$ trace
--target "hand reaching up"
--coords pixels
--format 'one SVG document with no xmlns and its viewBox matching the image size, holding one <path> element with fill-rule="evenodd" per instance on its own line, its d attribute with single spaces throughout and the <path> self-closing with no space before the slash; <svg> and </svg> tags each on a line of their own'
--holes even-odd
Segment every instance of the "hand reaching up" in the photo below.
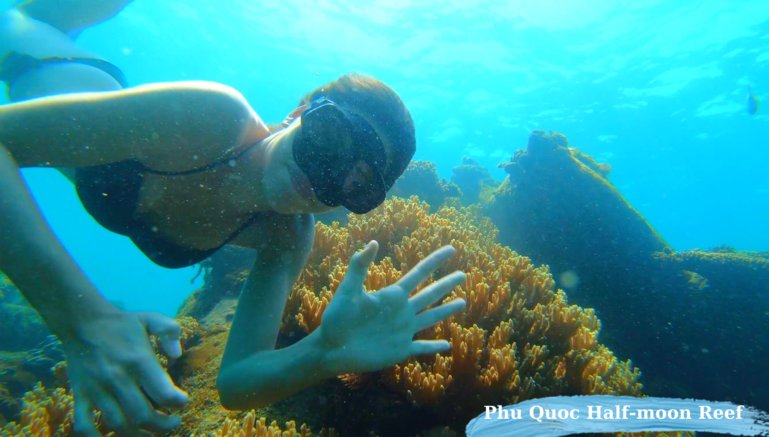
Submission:
<svg viewBox="0 0 769 437">
<path fill-rule="evenodd" d="M 410 297 L 411 292 L 456 251 L 452 246 L 444 246 L 429 255 L 395 283 L 372 293 L 364 292 L 363 285 L 370 265 L 375 258 L 378 250 L 378 242 L 372 241 L 352 257 L 347 274 L 324 312 L 319 330 L 321 342 L 326 350 L 328 367 L 335 373 L 362 372 L 378 370 L 402 361 L 413 355 L 431 354 L 448 350 L 450 344 L 444 340 L 413 340 L 414 334 L 465 308 L 465 300 L 457 299 L 430 309 L 425 309 L 445 297 L 453 288 L 465 281 L 465 273 L 457 271 L 442 277 Z"/>
</svg>

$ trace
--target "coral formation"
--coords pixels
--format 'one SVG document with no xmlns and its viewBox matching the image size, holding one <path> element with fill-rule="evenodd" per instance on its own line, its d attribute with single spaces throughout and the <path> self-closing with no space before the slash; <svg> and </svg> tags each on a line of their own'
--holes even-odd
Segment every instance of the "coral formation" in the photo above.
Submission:
<svg viewBox="0 0 769 437">
<path fill-rule="evenodd" d="M 12 351 L 20 351 L 33 348 L 39 343 L 43 341 L 50 333 L 47 327 L 35 310 L 25 303 L 17 303 L 5 302 L 0 304 L 0 344 L 3 350 Z"/>
<path fill-rule="evenodd" d="M 468 157 L 463 157 L 461 165 L 456 166 L 452 169 L 452 173 L 451 181 L 457 185 L 462 192 L 462 204 L 467 205 L 475 203 L 488 201 L 496 188 L 499 184 L 494 180 L 489 171 L 474 160 Z"/>
<path fill-rule="evenodd" d="M 527 150 L 517 152 L 511 161 L 502 165 L 509 176 L 498 189 L 491 204 L 485 211 L 500 229 L 500 242 L 540 263 L 548 264 L 557 279 L 562 272 L 575 271 L 583 283 L 626 281 L 631 282 L 637 278 L 628 278 L 625 267 L 644 263 L 649 264 L 652 253 L 669 249 L 666 243 L 606 178 L 609 168 L 570 146 L 565 136 L 555 133 L 548 134 L 536 130 L 530 135 Z M 587 295 L 589 286 L 568 291 L 571 298 L 584 305 L 599 307 L 603 296 L 597 292 Z"/>
<path fill-rule="evenodd" d="M 305 424 L 297 430 L 295 421 L 288 421 L 284 430 L 274 421 L 269 425 L 267 425 L 266 418 L 262 417 L 257 420 L 255 412 L 251 411 L 240 421 L 227 418 L 220 429 L 213 433 L 213 437 L 310 437 L 314 435 Z"/>
<path fill-rule="evenodd" d="M 492 203 L 484 210 L 500 228 L 500 242 L 532 258 L 535 262 L 547 264 L 573 302 L 597 309 L 603 325 L 603 341 L 625 356 L 632 356 L 648 375 L 648 367 L 663 351 L 657 350 L 641 361 L 654 339 L 648 336 L 650 330 L 638 330 L 638 321 L 646 320 L 662 302 L 652 302 L 647 290 L 655 288 L 653 253 L 670 250 L 666 243 L 605 177 L 608 169 L 570 146 L 567 138 L 561 134 L 536 131 L 530 135 L 527 149 L 516 153 L 512 160 L 502 166 L 509 175 L 495 194 Z"/>
<path fill-rule="evenodd" d="M 383 371 L 377 377 L 380 386 L 402 393 L 414 407 L 429 408 L 442 424 L 463 425 L 487 403 L 508 403 L 554 394 L 616 393 L 640 394 L 639 372 L 627 362 L 620 362 L 596 340 L 600 324 L 592 311 L 568 304 L 564 293 L 555 289 L 553 280 L 546 267 L 536 267 L 527 259 L 495 243 L 496 230 L 490 222 L 468 209 L 444 208 L 431 215 L 426 204 L 412 199 L 392 199 L 369 215 L 351 217 L 347 228 L 318 226 L 315 246 L 305 269 L 290 298 L 283 328 L 285 333 L 309 332 L 318 326 L 323 310 L 344 276 L 347 262 L 354 249 L 372 238 L 380 242 L 380 261 L 370 268 L 366 288 L 374 291 L 393 282 L 430 252 L 446 244 L 455 245 L 457 254 L 437 275 L 459 269 L 468 272 L 468 282 L 456 290 L 450 298 L 463 297 L 468 302 L 466 311 L 420 334 L 421 339 L 447 338 L 453 346 L 450 354 L 413 359 Z"/>
<path fill-rule="evenodd" d="M 416 358 L 379 372 L 361 375 L 345 375 L 282 403 L 256 412 L 285 422 L 290 416 L 309 423 L 315 429 L 329 425 L 344 435 L 356 435 L 373 430 L 380 435 L 411 435 L 447 425 L 458 431 L 489 402 L 506 403 L 550 394 L 607 393 L 640 394 L 639 372 L 627 362 L 619 362 L 596 338 L 600 325 L 593 311 L 567 304 L 565 294 L 557 290 L 546 267 L 535 267 L 531 261 L 495 243 L 497 231 L 488 219 L 480 218 L 477 208 L 443 208 L 431 215 L 428 205 L 414 197 L 408 200 L 393 198 L 366 216 L 350 216 L 348 226 L 317 224 L 314 249 L 288 300 L 279 341 L 281 347 L 298 340 L 318 326 L 323 312 L 345 273 L 352 252 L 373 238 L 381 243 L 378 258 L 370 269 L 365 286 L 371 292 L 394 282 L 430 252 L 450 242 L 458 252 L 436 275 L 459 269 L 468 272 L 468 281 L 449 298 L 462 296 L 469 302 L 466 311 L 420 334 L 419 338 L 447 338 L 452 344 L 452 353 Z M 176 374 L 193 399 L 214 397 L 215 357 L 221 354 L 226 333 L 220 332 L 207 336 L 179 362 L 189 366 Z M 242 420 L 243 414 L 233 416 L 209 401 L 188 415 L 190 430 L 214 430 L 228 414 Z M 201 417 L 213 418 L 208 424 L 199 423 Z M 230 270 L 229 275 L 241 277 L 237 270 Z"/>
<path fill-rule="evenodd" d="M 593 311 L 568 304 L 546 267 L 537 267 L 528 259 L 495 242 L 497 230 L 473 208 L 443 208 L 431 215 L 428 206 L 416 199 L 392 199 L 367 216 L 351 216 L 348 226 L 317 224 L 316 243 L 306 267 L 290 296 L 281 331 L 280 346 L 297 340 L 318 326 L 322 312 L 344 275 L 352 251 L 374 237 L 380 242 L 380 253 L 368 276 L 366 289 L 373 291 L 393 282 L 434 249 L 451 242 L 458 252 L 437 274 L 460 269 L 466 271 L 469 279 L 449 297 L 464 297 L 468 303 L 466 311 L 419 334 L 419 338 L 447 338 L 453 346 L 449 353 L 415 358 L 382 371 L 359 375 L 346 375 L 271 406 L 253 412 L 227 412 L 221 407 L 213 384 L 226 339 L 228 318 L 216 318 L 218 322 L 203 326 L 191 318 L 181 319 L 185 356 L 168 366 L 173 377 L 190 395 L 191 403 L 183 412 L 183 426 L 174 435 L 268 436 L 313 435 L 308 425 L 299 426 L 291 418 L 311 423 L 312 428 L 335 427 L 340 435 L 415 435 L 432 431 L 451 436 L 450 428 L 460 432 L 468 419 L 480 413 L 482 404 L 512 403 L 529 398 L 560 394 L 640 394 L 639 373 L 628 361 L 620 362 L 596 338 L 601 325 Z M 61 388 L 47 393 L 39 386 L 34 397 L 35 413 L 25 405 L 24 419 L 3 428 L 4 432 L 18 432 L 23 426 L 34 426 L 36 430 L 65 431 L 71 424 L 58 406 L 72 405 Z M 230 259 L 237 261 L 232 269 L 221 263 L 207 273 L 231 290 L 239 287 L 249 266 L 232 253 Z M 218 306 L 212 296 L 222 295 L 210 290 L 190 298 L 184 310 L 205 320 Z M 332 431 L 320 430 L 320 436 L 337 435 Z M 276 423 L 287 423 L 282 429 Z"/>
<path fill-rule="evenodd" d="M 21 351 L 33 348 L 47 337 L 50 333 L 46 325 L 37 313 L 26 301 L 21 294 L 9 280 L 4 275 L 0 274 L 0 349 L 7 351 Z"/>
<path fill-rule="evenodd" d="M 26 393 L 22 399 L 23 405 L 19 422 L 11 422 L 0 428 L 0 437 L 25 436 L 67 436 L 71 434 L 73 421 L 73 398 L 64 388 L 57 388 L 49 392 L 39 382 L 33 390 Z"/>
<path fill-rule="evenodd" d="M 765 254 L 739 254 L 726 247 L 708 253 L 699 251 L 675 253 L 606 178 L 609 168 L 571 147 L 564 135 L 535 132 L 530 136 L 527 150 L 517 152 L 511 161 L 502 166 L 508 175 L 486 211 L 500 228 L 500 242 L 548 266 L 574 303 L 595 308 L 602 322 L 602 342 L 623 356 L 630 356 L 644 371 L 646 392 L 651 395 L 730 399 L 764 408 L 769 407 L 765 384 L 755 382 L 769 380 L 769 374 L 750 363 L 769 361 L 769 349 L 763 346 L 769 333 L 769 265 Z"/>
<path fill-rule="evenodd" d="M 656 295 L 666 296 L 664 310 L 656 312 L 649 322 L 659 326 L 664 320 L 667 329 L 655 328 L 651 330 L 658 335 L 653 349 L 666 351 L 666 364 L 664 369 L 651 369 L 661 376 L 652 388 L 660 393 L 723 399 L 730 399 L 764 409 L 769 408 L 769 399 L 766 395 L 769 368 L 754 364 L 769 361 L 769 348 L 766 344 L 769 330 L 769 254 L 729 251 L 720 249 L 715 251 L 660 252 L 655 254 L 656 270 L 652 272 L 657 279 Z M 671 385 L 677 389 L 677 393 L 666 393 Z M 686 365 L 696 359 L 697 366 Z"/>
<path fill-rule="evenodd" d="M 55 377 L 50 368 L 64 357 L 58 340 L 51 335 L 36 347 L 26 351 L 11 352 L 7 351 L 0 351 L 0 416 L 10 419 L 18 416 L 21 410 L 21 404 L 16 400 L 23 396 L 26 392 L 32 390 L 36 384 L 41 382 L 45 385 L 52 385 L 56 383 Z"/>
<path fill-rule="evenodd" d="M 221 323 L 220 318 L 227 322 L 227 314 L 223 315 L 208 323 L 205 317 L 211 314 L 213 309 L 218 306 L 227 306 L 222 302 L 235 302 L 239 295 L 241 285 L 245 280 L 255 257 L 255 251 L 233 246 L 226 246 L 202 262 L 200 267 L 205 279 L 205 285 L 186 299 L 178 312 L 178 318 L 187 316 L 197 319 L 205 325 L 215 325 Z"/>
<path fill-rule="evenodd" d="M 389 192 L 387 197 L 398 197 L 407 198 L 414 195 L 425 201 L 435 210 L 441 206 L 450 198 L 457 198 L 462 196 L 462 192 L 456 184 L 442 180 L 439 177 L 434 163 L 429 161 L 423 161 L 413 160 L 408 166 L 401 177 L 397 180 L 395 184 Z"/>
<path fill-rule="evenodd" d="M 5 298 L 5 294 L 4 290 L 10 287 L 11 286 L 10 281 L 1 271 L 0 273 L 0 302 L 2 302 Z"/>
</svg>

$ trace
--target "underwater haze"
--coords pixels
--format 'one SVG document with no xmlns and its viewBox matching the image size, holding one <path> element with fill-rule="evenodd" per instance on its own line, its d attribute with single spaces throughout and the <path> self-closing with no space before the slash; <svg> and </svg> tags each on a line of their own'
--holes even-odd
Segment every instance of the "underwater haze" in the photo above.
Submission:
<svg viewBox="0 0 769 437">
<path fill-rule="evenodd" d="M 132 85 L 161 81 L 212 79 L 240 90 L 266 122 L 282 121 L 306 92 L 351 70 L 372 75 L 396 89 L 410 110 L 417 128 L 417 159 L 433 161 L 445 179 L 466 155 L 488 168 L 500 182 L 506 174 L 496 166 L 525 146 L 532 129 L 562 132 L 574 146 L 613 167 L 609 179 L 675 250 L 728 245 L 740 250 L 769 251 L 769 116 L 765 107 L 749 114 L 749 89 L 759 102 L 769 100 L 769 4 L 766 0 L 712 1 L 525 0 L 521 1 L 284 1 L 276 2 L 190 0 L 182 2 L 137 0 L 112 20 L 82 32 L 78 44 L 121 67 Z M 131 309 L 158 310 L 171 315 L 194 287 L 195 269 L 167 270 L 154 266 L 124 238 L 105 232 L 82 210 L 72 187 L 52 170 L 31 169 L 24 172 L 52 226 L 102 292 Z"/>
</svg>

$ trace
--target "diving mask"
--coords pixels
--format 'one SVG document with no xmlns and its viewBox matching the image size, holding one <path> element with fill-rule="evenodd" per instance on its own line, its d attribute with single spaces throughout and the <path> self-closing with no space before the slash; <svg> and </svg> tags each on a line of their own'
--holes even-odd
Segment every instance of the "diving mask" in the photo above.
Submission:
<svg viewBox="0 0 769 437">
<path fill-rule="evenodd" d="M 388 188 L 383 176 L 386 170 L 387 157 L 384 145 L 374 129 L 368 122 L 358 115 L 345 111 L 332 101 L 325 97 L 312 102 L 310 106 L 301 116 L 301 128 L 297 133 L 293 142 L 293 155 L 296 163 L 308 179 L 317 198 L 324 204 L 334 207 L 341 205 L 356 213 L 368 212 L 383 202 Z"/>
</svg>

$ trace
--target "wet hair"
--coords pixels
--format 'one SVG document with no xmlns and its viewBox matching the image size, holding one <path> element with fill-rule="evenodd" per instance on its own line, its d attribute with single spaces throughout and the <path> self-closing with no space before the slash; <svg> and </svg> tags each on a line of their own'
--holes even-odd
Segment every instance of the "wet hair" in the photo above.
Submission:
<svg viewBox="0 0 769 437">
<path fill-rule="evenodd" d="M 336 80 L 314 90 L 301 99 L 300 105 L 308 104 L 320 98 L 328 98 L 345 110 L 364 118 L 375 127 L 388 147 L 388 159 L 386 171 L 383 177 L 387 187 L 392 186 L 396 179 L 402 174 L 415 152 L 416 144 L 414 123 L 409 112 L 397 94 L 388 86 L 375 78 L 360 74 L 354 73 L 344 75 Z"/>
</svg>

